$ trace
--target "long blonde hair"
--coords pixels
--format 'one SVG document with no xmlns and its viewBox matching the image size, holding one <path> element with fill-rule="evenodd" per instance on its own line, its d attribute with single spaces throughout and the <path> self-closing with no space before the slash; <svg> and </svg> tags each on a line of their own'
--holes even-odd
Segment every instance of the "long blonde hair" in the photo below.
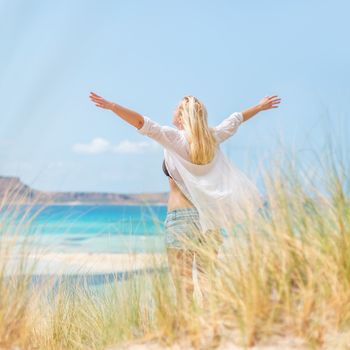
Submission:
<svg viewBox="0 0 350 350">
<path fill-rule="evenodd" d="M 214 136 L 212 128 L 208 126 L 208 116 L 206 108 L 200 100 L 190 94 L 182 98 L 179 108 L 179 116 L 182 121 L 183 128 L 189 137 L 190 155 L 191 162 L 195 164 L 200 164 L 202 165 L 207 164 L 214 158 L 216 150 L 217 142 Z"/>
</svg>

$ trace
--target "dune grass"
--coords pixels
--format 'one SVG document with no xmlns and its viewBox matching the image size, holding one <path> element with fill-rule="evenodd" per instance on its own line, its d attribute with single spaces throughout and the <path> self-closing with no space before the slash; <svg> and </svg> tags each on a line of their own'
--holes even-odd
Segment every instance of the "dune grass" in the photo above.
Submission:
<svg viewBox="0 0 350 350">
<path fill-rule="evenodd" d="M 233 234 L 226 238 L 217 260 L 208 247 L 196 246 L 197 251 L 208 259 L 207 283 L 195 295 L 195 303 L 187 304 L 176 298 L 175 285 L 184 281 L 172 279 L 170 273 L 144 273 L 128 279 L 108 284 L 97 292 L 82 283 L 77 284 L 67 283 L 63 280 L 55 291 L 50 283 L 34 289 L 30 287 L 30 268 L 26 278 L 14 274 L 11 278 L 4 272 L 10 252 L 15 249 L 21 258 L 16 266 L 17 272 L 22 272 L 24 265 L 28 271 L 26 256 L 34 247 L 25 240 L 19 244 L 15 234 L 6 235 L 6 226 L 14 214 L 9 212 L 0 222 L 2 239 L 0 254 L 0 347 L 7 348 L 17 346 L 22 349 L 117 349 L 120 344 L 154 340 L 164 347 L 180 341 L 188 341 L 188 346 L 195 346 L 208 339 L 208 344 L 224 334 L 232 334 L 235 343 L 248 347 L 276 335 L 301 337 L 309 347 L 317 349 L 328 346 L 333 341 L 331 348 L 336 349 L 339 338 L 329 338 L 336 333 L 350 340 L 350 228 L 349 163 L 346 152 L 338 152 L 332 146 L 316 156 L 317 164 L 303 164 L 294 153 L 284 150 L 272 158 L 271 163 L 261 169 L 268 206 L 262 215 L 251 217 Z M 24 226 L 30 224 L 24 215 L 21 225 L 16 232 L 20 233 Z M 9 194 L 2 202 L 2 206 L 11 202 Z M 160 262 L 154 258 L 153 268 L 159 268 Z"/>
</svg>

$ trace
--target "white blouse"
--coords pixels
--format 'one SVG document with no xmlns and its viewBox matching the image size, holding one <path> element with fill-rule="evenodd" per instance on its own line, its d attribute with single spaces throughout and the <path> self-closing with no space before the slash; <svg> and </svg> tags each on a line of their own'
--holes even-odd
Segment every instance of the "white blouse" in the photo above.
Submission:
<svg viewBox="0 0 350 350">
<path fill-rule="evenodd" d="M 198 165 L 190 162 L 189 151 L 189 145 L 185 131 L 165 125 L 161 125 L 143 114 L 145 124 L 137 131 L 141 134 L 148 136 L 156 141 L 164 147 L 164 156 L 168 172 L 184 194 L 198 210 L 200 225 L 203 232 L 209 229 L 215 229 L 222 228 L 231 232 L 235 225 L 244 221 L 248 215 L 255 214 L 263 205 L 263 200 L 255 184 L 227 158 L 220 148 L 220 144 L 234 134 L 243 121 L 243 116 L 241 112 L 234 112 L 215 127 L 211 127 L 218 142 L 217 151 L 212 161 L 204 165 Z"/>
</svg>

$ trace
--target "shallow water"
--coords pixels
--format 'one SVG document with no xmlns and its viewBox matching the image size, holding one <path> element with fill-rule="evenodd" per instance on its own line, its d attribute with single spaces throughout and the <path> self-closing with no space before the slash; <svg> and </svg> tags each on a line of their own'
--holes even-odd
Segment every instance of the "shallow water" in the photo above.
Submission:
<svg viewBox="0 0 350 350">
<path fill-rule="evenodd" d="M 25 235 L 35 235 L 37 239 L 37 244 L 58 252 L 96 252 L 100 253 L 149 252 L 162 251 L 164 247 L 164 221 L 166 217 L 167 207 L 158 205 L 151 206 L 129 205 L 49 205 L 44 208 L 39 205 L 31 206 L 24 205 L 14 207 L 8 206 L 1 209 L 0 216 L 0 227 L 1 233 L 11 234 L 18 233 Z"/>
</svg>

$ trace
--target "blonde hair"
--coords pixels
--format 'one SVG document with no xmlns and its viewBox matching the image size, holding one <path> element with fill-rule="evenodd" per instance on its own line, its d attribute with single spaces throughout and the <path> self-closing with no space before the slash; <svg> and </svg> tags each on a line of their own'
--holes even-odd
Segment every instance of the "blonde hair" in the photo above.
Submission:
<svg viewBox="0 0 350 350">
<path fill-rule="evenodd" d="M 184 96 L 179 107 L 179 116 L 182 122 L 184 129 L 189 137 L 190 158 L 192 163 L 204 165 L 209 163 L 214 158 L 216 150 L 217 142 L 214 136 L 212 127 L 208 127 L 208 117 L 206 108 L 202 102 L 192 95 Z"/>
</svg>

